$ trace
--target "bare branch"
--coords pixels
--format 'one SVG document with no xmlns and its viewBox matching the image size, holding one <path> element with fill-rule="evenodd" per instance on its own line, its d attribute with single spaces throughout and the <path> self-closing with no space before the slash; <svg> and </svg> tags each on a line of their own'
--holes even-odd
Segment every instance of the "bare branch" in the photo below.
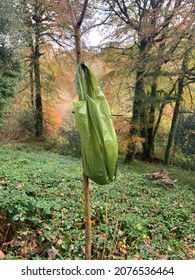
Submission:
<svg viewBox="0 0 195 280">
<path fill-rule="evenodd" d="M 92 25 L 83 31 L 81 34 L 82 35 L 86 33 L 93 28 L 100 26 L 106 23 L 106 22 L 110 16 L 110 13 L 106 18 L 106 19 L 99 23 Z"/>
<path fill-rule="evenodd" d="M 70 12 L 71 19 L 73 27 L 74 25 L 75 27 L 77 23 L 76 16 L 73 10 L 72 5 L 71 5 L 69 0 L 66 0 L 67 5 Z"/>
<path fill-rule="evenodd" d="M 82 24 L 86 11 L 89 0 L 85 0 L 84 5 L 83 3 L 83 8 L 81 13 L 79 21 L 77 23 L 77 28 L 80 28 Z"/>
</svg>

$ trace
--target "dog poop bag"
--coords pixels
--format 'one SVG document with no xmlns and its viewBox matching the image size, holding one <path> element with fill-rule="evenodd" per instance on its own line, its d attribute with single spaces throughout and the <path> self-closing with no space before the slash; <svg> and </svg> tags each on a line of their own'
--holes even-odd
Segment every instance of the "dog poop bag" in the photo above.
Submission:
<svg viewBox="0 0 195 280">
<path fill-rule="evenodd" d="M 108 103 L 102 91 L 96 78 L 89 68 L 84 64 L 79 64 L 76 74 L 77 89 L 79 94 L 79 101 L 74 103 L 76 126 L 81 139 L 83 163 L 85 175 L 98 184 L 102 185 L 107 184 L 114 180 L 116 176 L 116 169 L 118 154 L 118 143 L 114 127 L 112 122 L 111 115 Z"/>
</svg>

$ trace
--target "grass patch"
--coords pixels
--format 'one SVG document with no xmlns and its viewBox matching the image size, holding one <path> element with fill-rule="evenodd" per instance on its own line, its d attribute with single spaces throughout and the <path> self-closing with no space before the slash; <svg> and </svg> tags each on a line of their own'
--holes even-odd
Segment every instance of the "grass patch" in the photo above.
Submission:
<svg viewBox="0 0 195 280">
<path fill-rule="evenodd" d="M 1 222 L 0 235 L 0 249 L 5 255 L 7 259 L 84 259 L 85 233 L 84 227 L 83 192 L 81 177 L 81 160 L 68 156 L 64 156 L 44 150 L 40 145 L 36 145 L 28 144 L 17 144 L 4 146 L 0 150 L 0 218 Z M 150 181 L 144 178 L 145 173 L 159 171 L 161 166 L 136 161 L 130 165 L 119 164 L 118 179 L 107 186 L 100 186 L 91 181 L 92 249 L 92 259 L 195 259 L 195 205 L 194 195 L 195 189 L 193 184 L 195 177 L 192 172 L 173 167 L 168 168 L 170 178 L 179 180 L 173 187 L 166 187 L 158 182 Z"/>
</svg>

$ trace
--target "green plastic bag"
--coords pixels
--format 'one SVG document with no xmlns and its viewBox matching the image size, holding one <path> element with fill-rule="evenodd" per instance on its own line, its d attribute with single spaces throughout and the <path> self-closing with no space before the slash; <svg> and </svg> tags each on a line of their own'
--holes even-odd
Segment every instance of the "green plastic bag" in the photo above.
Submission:
<svg viewBox="0 0 195 280">
<path fill-rule="evenodd" d="M 112 121 L 108 103 L 104 95 L 99 86 L 97 79 L 85 64 L 79 64 L 76 74 L 76 79 L 80 102 L 74 102 L 76 127 L 77 127 L 81 140 L 83 156 L 84 174 L 98 184 L 102 185 L 110 183 L 116 176 L 116 167 L 118 155 L 118 144 L 116 135 Z"/>
</svg>

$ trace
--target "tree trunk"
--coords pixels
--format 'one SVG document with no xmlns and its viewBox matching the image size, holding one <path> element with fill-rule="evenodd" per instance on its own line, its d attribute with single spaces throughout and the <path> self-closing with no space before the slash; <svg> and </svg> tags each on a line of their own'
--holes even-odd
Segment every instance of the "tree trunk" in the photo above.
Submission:
<svg viewBox="0 0 195 280">
<path fill-rule="evenodd" d="M 167 144 L 165 152 L 165 161 L 164 159 L 165 164 L 169 164 L 170 152 L 172 145 L 174 137 L 175 130 L 177 122 L 177 121 L 179 114 L 179 110 L 181 99 L 183 92 L 183 90 L 184 76 L 183 76 L 179 78 L 178 83 L 178 92 L 175 106 L 173 116 L 170 130 Z"/>
<path fill-rule="evenodd" d="M 32 39 L 29 45 L 31 50 L 31 58 L 32 56 L 29 67 L 29 71 L 30 87 L 30 97 L 31 107 L 34 108 L 34 102 L 35 104 L 34 100 L 35 102 L 34 97 L 34 52 L 33 41 Z"/>
<path fill-rule="evenodd" d="M 146 139 L 145 140 L 143 144 L 143 154 L 142 156 L 143 160 L 150 160 L 154 154 L 154 141 L 155 137 L 154 132 L 155 112 L 155 101 L 157 94 L 157 81 L 156 79 L 153 83 L 153 84 L 151 87 L 151 94 L 152 100 L 149 111 L 148 121 L 143 119 L 142 122 L 146 132 L 144 133 L 146 134 L 142 136 Z"/>
<path fill-rule="evenodd" d="M 141 65 L 138 70 L 136 76 L 135 88 L 133 106 L 133 111 L 131 121 L 131 127 L 129 133 L 129 138 L 133 140 L 130 143 L 129 142 L 127 153 L 125 157 L 125 162 L 127 163 L 132 161 L 136 153 L 136 144 L 134 139 L 134 135 L 135 136 L 139 134 L 140 122 L 140 118 L 142 111 L 143 113 L 144 108 L 142 108 L 142 104 L 144 97 L 145 99 L 144 85 L 145 65 L 145 51 L 147 44 L 147 42 L 143 39 L 140 43 L 139 51 L 141 59 L 139 63 L 138 61 L 138 65 L 140 63 Z"/>
<path fill-rule="evenodd" d="M 135 155 L 136 151 L 136 144 L 134 140 L 133 140 L 133 136 L 134 136 L 138 135 L 139 131 L 140 110 L 142 100 L 144 89 L 143 77 L 144 73 L 143 71 L 138 71 L 136 77 L 135 89 L 133 105 L 133 111 L 131 121 L 131 127 L 129 133 L 129 138 L 132 139 L 132 141 L 129 143 L 127 153 L 125 158 L 125 162 L 127 163 L 132 161 Z"/>
<path fill-rule="evenodd" d="M 157 121 L 155 125 L 153 135 L 155 136 L 153 136 L 155 140 L 155 137 L 159 127 L 163 114 L 163 109 L 164 111 L 165 105 L 167 103 L 163 102 L 160 108 L 158 117 Z"/>
<path fill-rule="evenodd" d="M 149 154 L 148 145 L 147 133 L 148 121 L 147 112 L 145 108 L 142 108 L 140 115 L 140 134 L 143 140 L 142 147 L 143 148 L 142 151 L 142 159 L 145 160 L 149 157 L 148 152 Z"/>
<path fill-rule="evenodd" d="M 30 81 L 30 92 L 31 96 L 30 97 L 31 106 L 33 109 L 34 105 L 34 72 L 33 65 L 34 64 L 30 65 L 29 75 Z"/>
<path fill-rule="evenodd" d="M 75 43 L 76 59 L 77 64 L 78 66 L 81 62 L 81 33 L 80 29 L 77 25 L 75 26 L 74 27 L 74 31 Z"/>
<path fill-rule="evenodd" d="M 189 53 L 187 52 L 184 53 L 182 64 L 180 77 L 178 79 L 178 90 L 176 102 L 173 115 L 171 126 L 169 134 L 167 146 L 165 152 L 165 161 L 164 159 L 165 164 L 167 164 L 169 163 L 170 153 L 172 145 L 174 138 L 175 130 L 177 122 L 178 117 L 179 115 L 179 111 L 180 103 L 182 99 L 183 90 L 184 86 L 185 75 L 187 70 L 188 57 Z"/>
<path fill-rule="evenodd" d="M 35 134 L 38 138 L 39 137 L 43 135 L 43 111 L 42 104 L 41 87 L 40 68 L 40 60 L 39 41 L 40 37 L 39 36 L 39 32 L 37 32 L 36 37 L 36 42 L 34 54 L 34 70 L 35 88 L 35 95 L 36 93 L 35 100 Z"/>
</svg>

